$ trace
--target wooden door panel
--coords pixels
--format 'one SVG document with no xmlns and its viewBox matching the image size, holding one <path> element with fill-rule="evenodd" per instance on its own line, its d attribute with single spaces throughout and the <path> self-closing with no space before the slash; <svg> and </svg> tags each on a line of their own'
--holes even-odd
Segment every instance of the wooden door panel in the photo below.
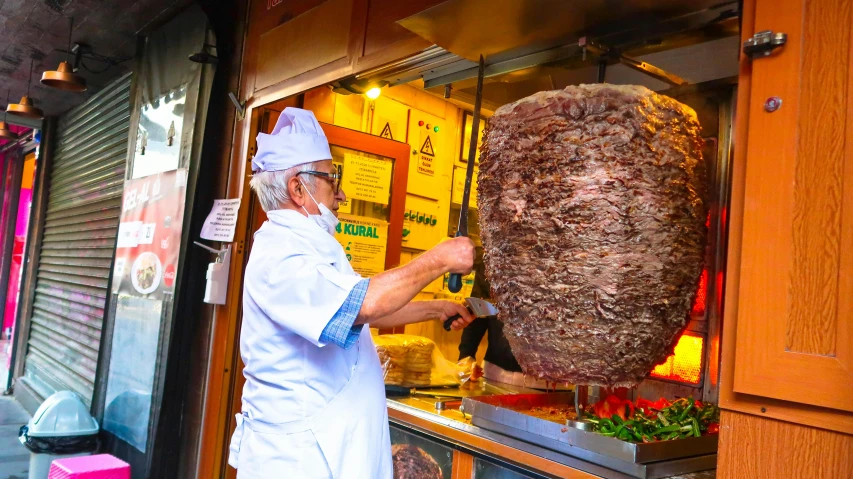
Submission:
<svg viewBox="0 0 853 479">
<path fill-rule="evenodd" d="M 853 318 L 853 110 L 853 0 L 782 0 L 756 2 L 756 31 L 768 29 L 789 34 L 787 45 L 774 56 L 753 60 L 746 170 L 734 391 L 844 410 L 853 412 Z M 782 107 L 773 113 L 765 110 L 766 99 L 776 96 L 782 100 Z"/>
</svg>

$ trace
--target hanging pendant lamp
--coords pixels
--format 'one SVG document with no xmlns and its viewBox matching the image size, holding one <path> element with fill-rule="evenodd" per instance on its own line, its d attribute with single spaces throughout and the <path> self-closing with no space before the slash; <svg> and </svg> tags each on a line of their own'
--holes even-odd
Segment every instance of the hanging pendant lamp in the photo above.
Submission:
<svg viewBox="0 0 853 479">
<path fill-rule="evenodd" d="M 3 121 L 0 121 L 0 139 L 4 139 L 15 140 L 19 137 L 17 134 L 9 129 L 8 125 L 5 120 L 6 120 L 6 112 L 4 109 L 4 114 Z M 6 104 L 9 105 L 9 93 L 7 90 Z"/>
<path fill-rule="evenodd" d="M 32 74 L 34 62 L 33 58 L 31 58 L 30 76 L 28 80 L 28 84 L 27 93 L 18 104 L 9 104 L 6 111 L 10 114 L 16 115 L 27 118 L 43 120 L 43 111 L 40 109 L 35 107 L 33 102 L 29 95 Z"/>
<path fill-rule="evenodd" d="M 63 90 L 77 92 L 82 92 L 86 90 L 87 86 L 85 78 L 75 73 L 69 61 L 69 57 L 71 50 L 71 40 L 73 28 L 73 16 L 69 20 L 68 50 L 66 52 L 66 60 L 60 63 L 56 71 L 45 71 L 42 76 L 41 83 L 47 86 Z"/>
</svg>

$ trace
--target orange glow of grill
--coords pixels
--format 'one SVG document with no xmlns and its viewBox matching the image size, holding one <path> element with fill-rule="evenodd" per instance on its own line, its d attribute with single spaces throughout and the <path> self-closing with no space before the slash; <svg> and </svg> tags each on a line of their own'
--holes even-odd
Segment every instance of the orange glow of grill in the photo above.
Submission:
<svg viewBox="0 0 853 479">
<path fill-rule="evenodd" d="M 674 354 L 668 357 L 665 363 L 655 367 L 650 376 L 654 378 L 669 380 L 696 385 L 700 382 L 701 375 L 704 345 L 704 337 L 688 333 L 684 333 L 679 340 L 675 348 Z"/>
<path fill-rule="evenodd" d="M 697 292 L 692 310 L 692 316 L 704 316 L 706 307 L 707 292 L 708 286 L 708 270 L 704 269 L 701 276 Z"/>
</svg>

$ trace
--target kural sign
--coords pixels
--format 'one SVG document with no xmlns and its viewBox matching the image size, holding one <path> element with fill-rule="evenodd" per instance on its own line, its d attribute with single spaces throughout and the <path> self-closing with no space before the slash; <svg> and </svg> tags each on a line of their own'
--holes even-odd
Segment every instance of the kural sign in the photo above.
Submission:
<svg viewBox="0 0 853 479">
<path fill-rule="evenodd" d="M 385 257 L 387 246 L 387 239 L 388 223 L 382 220 L 364 217 L 345 215 L 340 215 L 335 237 L 344 249 L 347 258 L 354 271 L 365 277 L 370 277 L 385 270 Z"/>
</svg>

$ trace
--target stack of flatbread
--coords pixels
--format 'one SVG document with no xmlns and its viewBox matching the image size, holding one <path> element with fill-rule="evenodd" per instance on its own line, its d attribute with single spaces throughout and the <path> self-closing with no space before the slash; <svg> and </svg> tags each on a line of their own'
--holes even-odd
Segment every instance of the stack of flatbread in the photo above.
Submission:
<svg viewBox="0 0 853 479">
<path fill-rule="evenodd" d="M 426 386 L 430 385 L 433 360 L 432 357 L 435 344 L 429 339 L 412 336 L 407 343 L 407 350 L 405 366 L 405 383 L 415 386 Z"/>
<path fill-rule="evenodd" d="M 405 378 L 405 365 L 407 357 L 407 348 L 401 341 L 389 335 L 375 336 L 374 341 L 378 357 L 384 373 L 384 380 L 385 384 L 394 385 L 403 385 Z"/>
<path fill-rule="evenodd" d="M 410 387 L 427 386 L 431 385 L 431 376 L 433 368 L 433 353 L 436 345 L 430 340 L 419 336 L 399 334 L 391 335 L 377 335 L 373 338 L 379 360 L 384 372 L 384 382 L 388 385 L 398 385 Z"/>
</svg>

